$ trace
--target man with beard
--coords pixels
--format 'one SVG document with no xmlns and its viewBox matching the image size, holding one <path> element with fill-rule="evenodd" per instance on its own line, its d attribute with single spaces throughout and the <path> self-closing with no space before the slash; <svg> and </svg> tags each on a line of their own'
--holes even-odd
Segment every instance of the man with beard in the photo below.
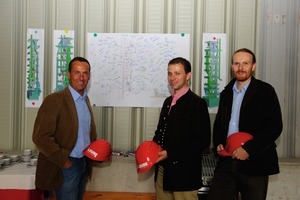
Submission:
<svg viewBox="0 0 300 200">
<path fill-rule="evenodd" d="M 214 124 L 213 133 L 213 144 L 215 152 L 219 155 L 218 161 L 208 196 L 208 200 L 233 200 L 237 199 L 239 192 L 243 200 L 265 200 L 267 195 L 268 181 L 269 175 L 275 174 L 279 173 L 278 159 L 275 141 L 280 136 L 282 129 L 282 118 L 280 105 L 274 88 L 269 84 L 253 77 L 252 73 L 256 70 L 256 59 L 254 53 L 248 49 L 243 48 L 238 50 L 233 54 L 231 68 L 234 77 L 221 93 L 219 107 Z M 238 132 L 244 132 L 251 135 L 252 139 L 247 141 L 232 152 L 231 156 L 221 156 L 221 151 L 225 150 L 227 137 Z"/>
</svg>

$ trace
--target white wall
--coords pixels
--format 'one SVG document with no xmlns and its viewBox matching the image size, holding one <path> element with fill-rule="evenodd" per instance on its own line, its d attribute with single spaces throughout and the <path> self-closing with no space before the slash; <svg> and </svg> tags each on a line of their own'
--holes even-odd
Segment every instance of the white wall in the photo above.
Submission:
<svg viewBox="0 0 300 200">
<path fill-rule="evenodd" d="M 153 167 L 151 170 L 141 174 L 137 174 L 135 161 L 133 157 L 113 157 L 112 162 L 96 163 L 93 168 L 93 174 L 92 179 L 88 182 L 87 187 L 87 191 L 102 191 L 125 192 L 134 192 L 155 193 L 154 180 L 154 172 Z M 270 176 L 268 189 L 267 200 L 294 200 L 299 199 L 300 191 L 299 192 L 300 182 L 300 159 L 289 160 L 281 160 L 279 164 L 281 173 L 276 175 Z"/>
</svg>

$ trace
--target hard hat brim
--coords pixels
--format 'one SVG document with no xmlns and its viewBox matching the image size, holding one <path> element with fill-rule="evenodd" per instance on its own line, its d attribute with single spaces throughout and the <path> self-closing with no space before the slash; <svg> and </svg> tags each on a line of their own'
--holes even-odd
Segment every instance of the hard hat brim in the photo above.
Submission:
<svg viewBox="0 0 300 200">
<path fill-rule="evenodd" d="M 224 157 L 229 156 L 233 156 L 224 149 L 218 152 L 219 155 Z"/>
</svg>

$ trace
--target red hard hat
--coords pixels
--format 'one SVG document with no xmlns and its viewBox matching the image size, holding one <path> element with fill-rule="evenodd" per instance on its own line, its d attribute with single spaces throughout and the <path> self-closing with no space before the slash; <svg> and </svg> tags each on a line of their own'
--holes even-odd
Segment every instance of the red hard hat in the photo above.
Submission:
<svg viewBox="0 0 300 200">
<path fill-rule="evenodd" d="M 98 139 L 91 143 L 83 152 L 84 155 L 93 160 L 98 161 L 106 161 L 110 160 L 112 152 L 111 144 L 106 140 L 102 139 Z"/>
<path fill-rule="evenodd" d="M 162 151 L 163 150 L 162 147 L 153 141 L 145 141 L 141 143 L 136 150 L 135 155 L 136 163 L 138 167 L 137 172 L 138 173 L 142 173 L 148 171 L 156 162 L 158 158 L 158 153 Z"/>
<path fill-rule="evenodd" d="M 240 147 L 247 141 L 254 138 L 253 137 L 251 134 L 250 134 L 243 132 L 236 132 L 229 136 L 226 141 L 226 145 L 224 149 L 225 150 L 219 151 L 219 155 L 224 156 L 232 156 L 232 154 L 236 149 Z"/>
</svg>

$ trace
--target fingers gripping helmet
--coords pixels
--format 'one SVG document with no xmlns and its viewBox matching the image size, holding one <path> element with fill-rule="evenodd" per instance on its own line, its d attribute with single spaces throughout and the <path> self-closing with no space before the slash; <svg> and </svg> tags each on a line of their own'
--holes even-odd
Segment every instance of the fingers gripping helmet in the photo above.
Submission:
<svg viewBox="0 0 300 200">
<path fill-rule="evenodd" d="M 93 160 L 98 161 L 106 161 L 110 160 L 112 152 L 111 144 L 106 140 L 102 139 L 98 139 L 91 143 L 83 152 L 84 155 Z"/>
<path fill-rule="evenodd" d="M 220 151 L 219 154 L 219 155 L 224 156 L 232 156 L 232 154 L 236 149 L 240 147 L 246 142 L 251 139 L 253 139 L 253 136 L 250 134 L 243 132 L 236 132 L 229 136 L 226 141 L 226 145 L 224 149 L 225 150 Z"/>
<path fill-rule="evenodd" d="M 136 150 L 135 155 L 136 162 L 137 166 L 137 173 L 139 173 L 139 174 L 147 171 L 155 164 L 158 158 L 158 152 L 162 151 L 163 150 L 162 147 L 153 141 L 145 141 L 141 143 Z"/>
</svg>

